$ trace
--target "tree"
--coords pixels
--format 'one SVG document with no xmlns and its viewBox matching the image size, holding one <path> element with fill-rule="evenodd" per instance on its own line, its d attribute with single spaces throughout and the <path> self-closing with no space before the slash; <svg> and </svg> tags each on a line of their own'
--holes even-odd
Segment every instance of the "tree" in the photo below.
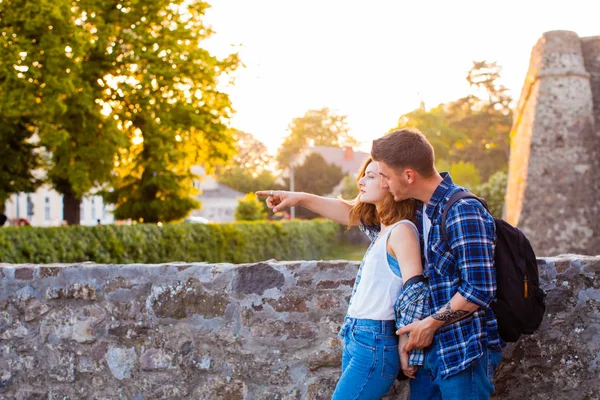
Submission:
<svg viewBox="0 0 600 400">
<path fill-rule="evenodd" d="M 294 177 L 294 186 L 295 191 L 306 192 L 323 196 L 331 194 L 333 190 L 340 182 L 344 176 L 344 173 L 340 167 L 334 164 L 327 163 L 325 159 L 319 154 L 314 152 L 308 154 L 303 164 L 295 168 Z M 309 211 L 302 207 L 296 207 L 296 216 L 300 218 L 316 218 L 318 215 Z M 288 189 L 290 182 L 290 178 L 284 178 Z"/>
<path fill-rule="evenodd" d="M 235 220 L 242 221 L 249 221 L 265 219 L 267 215 L 267 213 L 264 209 L 262 202 L 257 198 L 256 194 L 252 193 L 247 193 L 243 199 L 238 199 L 238 205 L 235 210 L 234 215 Z"/>
<path fill-rule="evenodd" d="M 94 102 L 100 93 L 96 80 L 102 76 L 102 70 L 91 54 L 94 47 L 94 33 L 88 29 L 77 4 L 67 0 L 48 1 L 42 0 L 23 2 L 7 0 L 0 11 L 2 26 L 4 50 L 0 57 L 2 89 L 0 104 L 3 110 L 9 108 L 13 116 L 10 120 L 18 130 L 19 121 L 25 121 L 29 131 L 39 134 L 39 145 L 45 149 L 44 155 L 48 162 L 48 180 L 60 193 L 64 194 L 65 217 L 70 224 L 79 224 L 80 199 L 92 189 L 110 181 L 114 157 L 123 136 L 116 128 L 116 122 L 101 115 L 101 110 Z"/>
<path fill-rule="evenodd" d="M 160 0 L 149 2 L 131 2 L 90 0 L 74 2 L 68 0 L 19 2 L 6 0 L 0 15 L 3 25 L 5 52 L 0 58 L 3 71 L 12 66 L 23 87 L 20 104 L 27 104 L 21 113 L 28 116 L 40 133 L 40 142 L 48 151 L 49 165 L 48 178 L 57 190 L 65 195 L 65 217 L 72 223 L 79 223 L 79 204 L 82 197 L 94 188 L 111 185 L 115 190 L 106 195 L 107 200 L 116 204 L 115 217 L 141 219 L 149 222 L 166 221 L 183 217 L 194 207 L 191 165 L 204 164 L 208 169 L 227 160 L 233 151 L 233 141 L 226 124 L 232 110 L 228 96 L 216 89 L 219 77 L 232 71 L 239 64 L 236 54 L 220 60 L 199 46 L 213 32 L 202 22 L 208 3 L 198 0 Z"/>
<path fill-rule="evenodd" d="M 191 166 L 197 164 L 204 165 L 209 172 L 216 164 L 226 162 L 233 152 L 233 138 L 225 123 L 231 115 L 231 103 L 228 95 L 216 89 L 219 77 L 234 70 L 239 62 L 235 54 L 220 61 L 199 45 L 213 33 L 203 22 L 208 3 L 201 1 L 181 1 L 161 0 L 150 2 L 128 4 L 125 12 L 119 4 L 106 9 L 105 21 L 113 23 L 111 35 L 107 36 L 105 44 L 112 51 L 106 55 L 115 65 L 114 71 L 103 78 L 99 84 L 107 89 L 99 103 L 117 119 L 132 144 L 118 155 L 114 191 L 107 195 L 107 199 L 116 205 L 115 214 L 117 218 L 140 219 L 147 222 L 168 221 L 180 218 L 199 205 L 192 197 L 194 193 Z"/>
<path fill-rule="evenodd" d="M 255 192 L 255 191 L 267 189 L 279 189 L 275 182 L 276 178 L 270 171 L 265 170 L 256 176 L 252 176 L 248 171 L 240 167 L 233 167 L 226 170 L 217 176 L 217 180 L 221 183 L 233 189 L 243 193 Z"/>
<path fill-rule="evenodd" d="M 342 198 L 347 200 L 351 200 L 355 199 L 358 195 L 360 191 L 355 177 L 351 175 L 347 175 L 342 179 L 341 186 L 341 192 L 340 194 Z"/>
<path fill-rule="evenodd" d="M 218 167 L 216 171 L 216 177 L 219 182 L 235 190 L 245 193 L 253 192 L 267 188 L 276 188 L 276 178 L 269 168 L 273 162 L 273 158 L 269 155 L 267 147 L 261 142 L 255 139 L 254 136 L 248 133 L 238 131 L 233 135 L 236 142 L 237 154 L 231 159 L 227 165 Z"/>
<path fill-rule="evenodd" d="M 499 171 L 490 177 L 488 181 L 474 188 L 473 192 L 486 200 L 489 209 L 493 216 L 497 218 L 501 218 L 503 213 L 503 207 L 504 207 L 508 176 L 506 172 L 502 171 Z"/>
<path fill-rule="evenodd" d="M 32 130 L 28 123 L 23 120 L 19 121 L 11 120 L 1 115 L 0 120 L 0 213 L 4 211 L 5 203 L 13 193 L 24 192 L 31 192 L 35 191 L 42 181 L 34 176 L 33 172 L 41 166 L 41 161 L 35 144 L 30 141 L 32 134 Z"/>
<path fill-rule="evenodd" d="M 310 144 L 318 146 L 334 146 L 338 147 L 359 145 L 358 143 L 349 133 L 349 129 L 346 120 L 346 116 L 336 114 L 327 108 L 323 108 L 319 110 L 310 110 L 302 117 L 293 119 L 288 128 L 290 133 L 285 139 L 278 152 L 277 161 L 282 169 L 288 168 L 292 157 L 297 154 L 303 149 Z"/>
<path fill-rule="evenodd" d="M 455 101 L 426 110 L 424 106 L 400 117 L 397 128 L 415 127 L 421 130 L 432 144 L 436 154 L 436 160 L 438 168 L 442 165 L 448 166 L 454 163 L 464 162 L 473 164 L 483 180 L 487 180 L 495 171 L 508 169 L 509 138 L 512 121 L 511 100 L 506 88 L 497 82 L 500 76 L 501 68 L 495 63 L 482 61 L 474 63 L 467 75 L 467 80 L 472 87 L 479 89 L 487 96 L 483 99 L 473 95 L 469 95 Z"/>
</svg>

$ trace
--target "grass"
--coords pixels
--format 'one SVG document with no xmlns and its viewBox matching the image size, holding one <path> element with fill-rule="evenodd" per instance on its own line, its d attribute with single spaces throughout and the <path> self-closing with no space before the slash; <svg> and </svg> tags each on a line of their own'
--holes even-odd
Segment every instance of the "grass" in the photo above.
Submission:
<svg viewBox="0 0 600 400">
<path fill-rule="evenodd" d="M 359 245 L 355 245 L 344 243 L 336 243 L 332 248 L 329 254 L 322 259 L 327 260 L 340 260 L 361 261 L 367 249 L 367 246 Z"/>
</svg>

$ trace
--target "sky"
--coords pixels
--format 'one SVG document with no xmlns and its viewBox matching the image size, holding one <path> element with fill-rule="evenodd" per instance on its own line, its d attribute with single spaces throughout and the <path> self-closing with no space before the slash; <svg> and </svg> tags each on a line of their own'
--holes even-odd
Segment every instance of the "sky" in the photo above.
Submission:
<svg viewBox="0 0 600 400">
<path fill-rule="evenodd" d="M 418 107 L 422 100 L 428 108 L 465 96 L 471 92 L 465 77 L 474 60 L 497 61 L 503 68 L 501 81 L 517 101 L 527 71 L 532 48 L 544 32 L 552 30 L 571 30 L 582 36 L 600 35 L 600 2 L 596 0 L 544 1 L 492 1 L 314 0 L 209 0 L 212 6 L 207 15 L 207 21 L 217 33 L 203 45 L 219 57 L 237 51 L 244 66 L 234 73 L 234 84 L 223 86 L 231 99 L 236 112 L 231 121 L 232 127 L 251 133 L 274 153 L 288 132 L 287 128 L 293 118 L 302 116 L 307 110 L 325 107 L 347 116 L 351 134 L 362 143 L 360 148 L 368 151 L 372 140 L 395 127 L 400 116 Z"/>
</svg>

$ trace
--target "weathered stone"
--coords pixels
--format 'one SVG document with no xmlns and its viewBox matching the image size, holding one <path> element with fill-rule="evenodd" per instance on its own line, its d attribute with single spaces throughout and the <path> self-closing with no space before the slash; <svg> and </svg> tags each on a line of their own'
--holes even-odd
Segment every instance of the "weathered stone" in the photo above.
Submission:
<svg viewBox="0 0 600 400">
<path fill-rule="evenodd" d="M 160 349 L 153 348 L 147 350 L 141 355 L 140 359 L 140 363 L 142 370 L 152 370 L 173 369 L 177 367 L 173 362 L 173 356 Z"/>
<path fill-rule="evenodd" d="M 529 69 L 514 117 L 511 139 L 508 182 L 504 212 L 506 220 L 523 231 L 531 242 L 538 256 L 548 256 L 564 253 L 574 253 L 596 255 L 600 247 L 600 122 L 600 66 L 597 60 L 600 55 L 600 38 L 579 38 L 574 32 L 552 31 L 544 34 L 532 50 Z"/>
<path fill-rule="evenodd" d="M 113 292 L 118 289 L 123 288 L 130 288 L 135 285 L 132 281 L 119 276 L 109 281 L 104 285 L 104 289 L 106 293 L 110 293 Z"/>
<path fill-rule="evenodd" d="M 316 288 L 317 289 L 331 289 L 338 288 L 340 285 L 352 287 L 354 286 L 355 279 L 351 279 L 347 280 L 340 280 L 336 281 L 328 280 L 322 280 L 317 283 Z"/>
<path fill-rule="evenodd" d="M 54 277 L 59 275 L 61 271 L 61 268 L 57 267 L 56 267 L 41 266 L 37 268 L 38 272 L 38 277 L 43 278 L 50 277 Z"/>
<path fill-rule="evenodd" d="M 341 352 L 325 352 L 327 351 L 319 351 L 310 358 L 308 362 L 308 367 L 311 372 L 315 371 L 322 368 L 341 368 Z"/>
<path fill-rule="evenodd" d="M 48 362 L 50 367 L 48 375 L 50 378 L 58 382 L 73 382 L 75 379 L 75 369 L 74 356 L 71 352 L 60 353 L 57 351 L 50 351 Z"/>
<path fill-rule="evenodd" d="M 273 307 L 275 311 L 280 312 L 307 312 L 308 310 L 306 303 L 306 298 L 297 294 L 291 293 L 291 294 L 283 296 L 275 300 L 271 299 L 266 300 L 267 303 Z"/>
<path fill-rule="evenodd" d="M 85 319 L 87 320 L 79 321 L 75 322 L 72 328 L 72 339 L 80 343 L 91 343 L 96 340 L 93 330 L 92 323 L 92 319 Z"/>
<path fill-rule="evenodd" d="M 132 369 L 135 367 L 137 356 L 134 348 L 122 348 L 110 346 L 106 354 L 106 360 L 111 372 L 116 379 L 122 380 L 127 378 L 131 378 Z"/>
<path fill-rule="evenodd" d="M 24 317 L 25 321 L 29 322 L 43 315 L 49 311 L 50 307 L 44 302 L 39 301 L 34 299 L 29 301 L 25 307 L 24 313 Z"/>
<path fill-rule="evenodd" d="M 96 300 L 96 289 L 92 286 L 88 284 L 76 283 L 70 287 L 66 289 L 62 288 L 49 288 L 46 293 L 46 299 L 73 299 L 92 300 Z"/>
<path fill-rule="evenodd" d="M 27 325 L 21 323 L 15 327 L 11 329 L 7 329 L 1 336 L 0 334 L 0 338 L 4 340 L 7 340 L 15 338 L 24 338 L 29 335 L 30 332 L 27 326 Z"/>
<path fill-rule="evenodd" d="M 16 399 L 19 400 L 47 400 L 48 398 L 48 392 L 46 391 L 30 390 L 19 390 L 21 391 L 17 392 Z"/>
<path fill-rule="evenodd" d="M 169 285 L 154 287 L 152 293 L 150 302 L 153 312 L 157 317 L 182 319 L 195 314 L 210 318 L 218 317 L 224 315 L 228 302 L 227 297 L 223 294 L 209 293 L 204 291 L 201 286 L 195 284 L 192 280 L 188 280 L 185 284 L 179 282 L 174 286 Z"/>
<path fill-rule="evenodd" d="M 206 265 L 183 268 L 160 266 L 68 266 L 56 278 L 41 278 L 37 272 L 32 280 L 14 280 L 14 267 L 5 267 L 10 271 L 2 281 L 0 308 L 0 370 L 5 386 L 0 388 L 0 398 L 53 398 L 66 395 L 69 399 L 88 398 L 92 400 L 159 398 L 224 399 L 235 398 L 303 400 L 309 398 L 330 398 L 338 378 L 342 344 L 337 334 L 345 313 L 351 285 L 318 284 L 324 282 L 351 282 L 356 273 L 355 264 L 349 263 L 343 269 L 337 261 L 335 270 L 317 262 L 281 263 L 275 271 L 286 277 L 282 285 L 265 289 L 263 295 L 233 291 L 233 282 L 239 277 L 235 268 L 229 265 Z M 526 398 L 567 400 L 600 398 L 600 298 L 600 257 L 563 256 L 539 260 L 543 286 L 547 291 L 547 316 L 538 331 L 507 348 L 495 382 L 498 399 Z M 71 301 L 70 289 L 77 283 L 101 288 L 95 300 Z M 144 287 L 154 287 L 148 294 L 123 302 L 112 295 Z M 395 384 L 385 399 L 402 400 L 408 397 L 408 385 L 404 382 Z M 48 311 L 26 322 L 26 308 L 37 309 L 36 301 L 51 306 Z M 39 293 L 47 289 L 63 290 L 67 297 L 56 300 L 40 299 Z M 296 282 L 312 276 L 312 284 L 300 289 Z M 211 296 L 219 296 L 223 299 L 211 303 Z M 114 281 L 111 292 L 107 294 L 107 285 Z M 163 301 L 182 304 L 159 305 Z M 184 315 L 178 319 L 167 315 Z"/>
<path fill-rule="evenodd" d="M 238 293 L 251 294 L 253 293 L 261 295 L 268 289 L 273 288 L 281 289 L 285 281 L 283 274 L 267 264 L 261 263 L 247 266 L 238 267 L 237 274 L 233 282 L 233 290 Z"/>
<path fill-rule="evenodd" d="M 32 280 L 34 275 L 34 268 L 32 267 L 20 267 L 15 269 L 15 274 L 14 272 L 15 279 L 20 280 Z"/>
<path fill-rule="evenodd" d="M 9 368 L 8 364 L 4 362 L 3 362 L 1 363 L 0 364 L 0 388 L 6 387 L 12 383 L 12 379 L 13 377 L 12 373 Z"/>
<path fill-rule="evenodd" d="M 93 359 L 86 357 L 79 357 L 77 361 L 76 370 L 80 373 L 91 373 L 96 371 L 96 365 Z"/>
<path fill-rule="evenodd" d="M 340 305 L 340 301 L 334 296 L 330 294 L 324 294 L 326 295 L 321 295 L 317 298 L 316 305 L 319 308 L 324 310 L 328 310 L 338 308 Z"/>
</svg>

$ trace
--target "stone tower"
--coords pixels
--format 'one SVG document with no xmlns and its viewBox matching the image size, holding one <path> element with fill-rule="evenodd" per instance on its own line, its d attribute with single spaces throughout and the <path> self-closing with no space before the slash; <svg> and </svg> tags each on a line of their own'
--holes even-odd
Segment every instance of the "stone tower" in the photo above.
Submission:
<svg viewBox="0 0 600 400">
<path fill-rule="evenodd" d="M 548 256 L 566 253 L 597 255 L 600 251 L 600 37 L 579 38 L 574 32 L 562 31 L 552 31 L 544 34 L 533 48 L 528 72 L 515 114 L 511 138 L 511 149 L 508 184 L 504 212 L 505 219 L 510 223 L 517 226 L 528 236 L 538 256 Z"/>
</svg>

